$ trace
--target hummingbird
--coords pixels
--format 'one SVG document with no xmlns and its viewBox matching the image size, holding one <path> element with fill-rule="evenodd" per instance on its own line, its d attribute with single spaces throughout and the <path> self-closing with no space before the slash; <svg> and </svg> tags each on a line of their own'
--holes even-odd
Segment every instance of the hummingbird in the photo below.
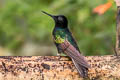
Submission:
<svg viewBox="0 0 120 80">
<path fill-rule="evenodd" d="M 53 40 L 57 48 L 59 56 L 61 53 L 64 53 L 68 56 L 70 57 L 76 68 L 81 77 L 87 77 L 88 73 L 88 68 L 89 70 L 90 66 L 86 60 L 85 60 L 84 56 L 82 56 L 78 46 L 75 40 L 72 35 L 72 34 L 69 29 L 68 26 L 68 22 L 67 18 L 63 15 L 53 15 L 46 13 L 48 12 L 42 11 L 43 13 L 53 18 L 54 22 L 55 22 L 55 26 L 52 33 L 53 37 Z"/>
</svg>

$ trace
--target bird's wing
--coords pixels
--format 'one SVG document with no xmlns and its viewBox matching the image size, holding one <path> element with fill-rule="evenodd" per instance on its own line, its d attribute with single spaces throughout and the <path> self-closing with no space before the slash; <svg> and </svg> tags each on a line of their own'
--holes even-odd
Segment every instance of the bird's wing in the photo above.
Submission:
<svg viewBox="0 0 120 80">
<path fill-rule="evenodd" d="M 89 68 L 90 68 L 90 66 L 86 60 L 85 60 L 84 56 L 81 55 L 77 49 L 66 40 L 65 40 L 63 44 L 62 42 L 59 46 L 63 51 L 64 53 L 70 57 L 77 63 L 84 67 Z"/>
<path fill-rule="evenodd" d="M 69 30 L 68 28 L 67 30 L 69 38 L 70 37 L 73 44 L 72 44 L 80 53 L 80 50 L 77 44 L 75 39 L 72 34 Z"/>
</svg>

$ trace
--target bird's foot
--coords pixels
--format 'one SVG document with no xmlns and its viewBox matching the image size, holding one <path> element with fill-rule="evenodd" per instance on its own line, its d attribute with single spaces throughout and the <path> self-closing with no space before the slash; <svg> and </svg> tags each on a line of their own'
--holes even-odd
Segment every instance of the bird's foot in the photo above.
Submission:
<svg viewBox="0 0 120 80">
<path fill-rule="evenodd" d="M 59 53 L 57 53 L 58 59 L 59 61 L 61 58 L 61 54 Z"/>
</svg>

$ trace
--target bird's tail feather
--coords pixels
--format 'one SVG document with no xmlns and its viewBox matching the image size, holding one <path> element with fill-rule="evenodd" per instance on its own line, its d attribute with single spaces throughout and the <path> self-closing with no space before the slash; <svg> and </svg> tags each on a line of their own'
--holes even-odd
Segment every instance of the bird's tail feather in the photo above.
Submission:
<svg viewBox="0 0 120 80">
<path fill-rule="evenodd" d="M 90 67 L 90 66 L 84 56 L 83 57 L 77 49 L 76 51 L 76 48 L 67 41 L 65 41 L 65 42 L 60 45 L 60 46 L 64 53 L 66 53 L 72 60 L 79 73 L 81 76 L 82 77 L 87 77 L 88 70 Z"/>
<path fill-rule="evenodd" d="M 85 67 L 80 65 L 81 64 L 76 63 L 74 59 L 72 59 L 73 62 L 77 70 L 81 77 L 87 77 L 88 72 L 88 68 Z"/>
</svg>

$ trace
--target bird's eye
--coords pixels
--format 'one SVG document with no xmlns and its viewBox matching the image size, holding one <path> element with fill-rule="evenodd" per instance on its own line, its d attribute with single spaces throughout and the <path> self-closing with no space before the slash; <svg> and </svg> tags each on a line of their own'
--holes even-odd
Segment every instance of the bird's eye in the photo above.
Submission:
<svg viewBox="0 0 120 80">
<path fill-rule="evenodd" d="M 59 22 L 60 21 L 63 21 L 63 18 L 62 17 L 58 17 Z"/>
</svg>

